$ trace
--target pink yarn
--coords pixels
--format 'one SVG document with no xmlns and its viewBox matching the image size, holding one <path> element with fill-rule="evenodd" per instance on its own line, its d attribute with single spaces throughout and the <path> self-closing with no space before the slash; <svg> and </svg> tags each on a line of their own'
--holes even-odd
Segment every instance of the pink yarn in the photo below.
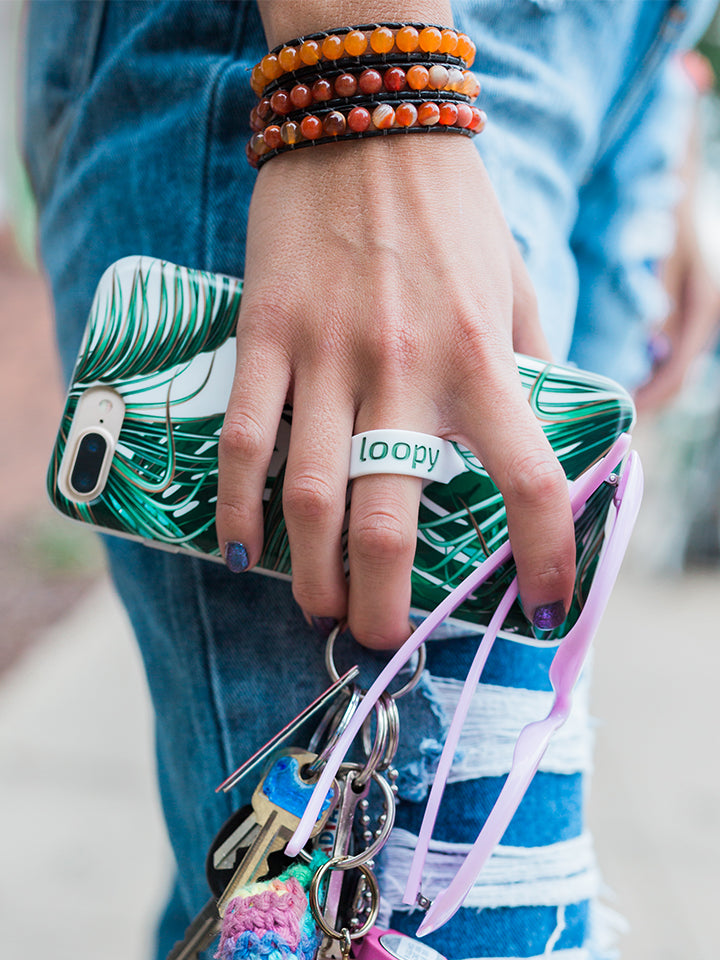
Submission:
<svg viewBox="0 0 720 960">
<path fill-rule="evenodd" d="M 283 881 L 279 880 L 272 880 L 269 887 L 257 893 L 247 892 L 231 901 L 225 914 L 222 933 L 223 941 L 234 939 L 244 932 L 251 931 L 260 935 L 269 931 L 277 933 L 292 950 L 296 950 L 301 939 L 301 923 L 308 905 L 306 896 L 300 883 L 292 876 Z"/>
</svg>

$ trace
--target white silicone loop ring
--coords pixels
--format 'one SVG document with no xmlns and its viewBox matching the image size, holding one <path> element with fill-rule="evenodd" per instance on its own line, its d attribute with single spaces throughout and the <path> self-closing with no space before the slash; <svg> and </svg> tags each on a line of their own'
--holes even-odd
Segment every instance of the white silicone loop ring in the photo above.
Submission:
<svg viewBox="0 0 720 960">
<path fill-rule="evenodd" d="M 465 463 L 452 442 L 419 432 L 395 429 L 377 429 L 356 434 L 352 438 L 349 478 L 354 479 L 361 476 L 376 474 L 398 474 L 418 477 L 424 480 L 446 483 L 467 469 Z"/>
</svg>

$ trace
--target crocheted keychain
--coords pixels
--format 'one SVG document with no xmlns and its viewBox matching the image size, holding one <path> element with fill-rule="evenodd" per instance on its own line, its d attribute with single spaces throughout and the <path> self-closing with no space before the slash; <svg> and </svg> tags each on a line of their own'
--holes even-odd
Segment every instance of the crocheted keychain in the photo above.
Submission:
<svg viewBox="0 0 720 960">
<path fill-rule="evenodd" d="M 216 960 L 311 960 L 322 942 L 322 936 L 317 928 L 308 901 L 307 892 L 315 872 L 327 858 L 324 853 L 317 851 L 309 863 L 295 863 L 276 879 L 248 884 L 229 904 L 223 920 L 220 943 L 215 956 Z"/>
</svg>

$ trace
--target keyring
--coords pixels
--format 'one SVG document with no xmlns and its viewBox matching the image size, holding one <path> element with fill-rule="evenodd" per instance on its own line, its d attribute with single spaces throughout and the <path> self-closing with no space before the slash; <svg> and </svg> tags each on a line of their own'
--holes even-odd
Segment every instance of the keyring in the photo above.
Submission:
<svg viewBox="0 0 720 960">
<path fill-rule="evenodd" d="M 321 883 L 328 870 L 333 869 L 348 869 L 345 857 L 337 857 L 329 860 L 322 864 L 313 877 L 309 890 L 309 902 L 317 925 L 326 936 L 339 941 L 359 939 L 366 935 L 375 924 L 379 912 L 380 896 L 377 880 L 371 869 L 365 862 L 356 865 L 364 877 L 370 889 L 372 897 L 372 904 L 369 914 L 364 923 L 358 930 L 351 932 L 346 928 L 341 931 L 336 931 L 324 921 L 322 908 L 319 901 L 319 891 Z"/>
<path fill-rule="evenodd" d="M 373 771 L 370 778 L 379 786 L 383 796 L 386 817 L 382 822 L 379 832 L 370 845 L 357 854 L 334 858 L 339 862 L 334 865 L 336 869 L 347 870 L 357 867 L 373 859 L 378 854 L 385 844 L 394 825 L 396 800 L 392 787 L 385 778 L 381 776 L 377 771 Z M 356 763 L 342 763 L 341 770 L 355 770 L 359 771 L 363 769 L 362 764 Z"/>
<path fill-rule="evenodd" d="M 396 691 L 388 695 L 395 701 L 404 696 L 416 687 L 424 670 L 427 656 L 424 642 L 418 649 L 418 661 L 414 673 L 407 682 Z M 336 682 L 340 675 L 334 661 L 334 644 L 339 634 L 344 631 L 346 625 L 340 622 L 331 632 L 328 638 L 325 650 L 325 666 L 332 681 Z"/>
</svg>

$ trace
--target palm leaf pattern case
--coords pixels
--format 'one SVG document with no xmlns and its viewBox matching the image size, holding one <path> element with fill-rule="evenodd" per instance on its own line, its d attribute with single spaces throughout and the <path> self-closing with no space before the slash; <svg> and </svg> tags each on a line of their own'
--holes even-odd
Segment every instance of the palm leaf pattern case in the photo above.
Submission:
<svg viewBox="0 0 720 960">
<path fill-rule="evenodd" d="M 128 257 L 107 268 L 95 295 L 48 472 L 48 490 L 51 501 L 61 513 L 111 533 L 129 536 L 159 547 L 221 560 L 213 524 L 217 495 L 217 447 L 234 371 L 236 321 L 242 293 L 242 281 L 145 257 Z M 426 482 L 422 495 L 412 589 L 413 609 L 430 610 L 508 536 L 502 497 L 474 454 L 456 444 L 467 470 L 447 484 Z M 608 450 L 617 436 L 631 428 L 635 415 L 630 397 L 615 382 L 584 371 L 517 355 L 518 369 L 530 403 L 570 480 L 578 476 Z M 87 389 L 100 385 L 110 386 L 125 400 L 125 414 L 105 487 L 92 503 L 78 503 L 63 496 L 58 486 L 58 473 L 78 400 Z M 259 570 L 288 578 L 292 571 L 282 508 L 282 487 L 292 411 L 285 407 L 264 492 L 264 544 Z M 578 556 L 575 600 L 562 632 L 573 624 L 593 575 L 613 490 L 605 484 L 592 497 L 575 527 Z M 458 609 L 453 619 L 485 625 L 515 571 L 511 560 Z M 506 621 L 506 630 L 527 632 L 527 621 L 517 604 Z"/>
</svg>

